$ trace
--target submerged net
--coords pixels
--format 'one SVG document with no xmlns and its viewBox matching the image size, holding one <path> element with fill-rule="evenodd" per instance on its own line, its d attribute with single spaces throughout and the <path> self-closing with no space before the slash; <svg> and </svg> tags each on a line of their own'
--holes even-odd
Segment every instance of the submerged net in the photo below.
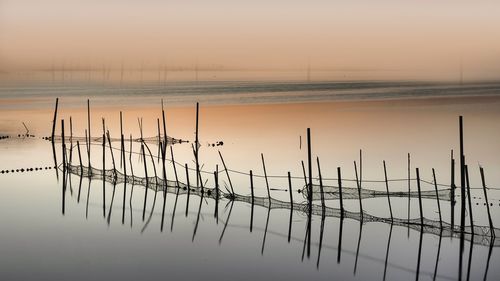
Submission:
<svg viewBox="0 0 500 281">
<path fill-rule="evenodd" d="M 390 197 L 407 197 L 418 198 L 419 195 L 418 191 L 412 191 L 408 192 L 404 191 L 398 192 L 390 192 L 365 189 L 358 190 L 357 188 L 347 187 L 342 187 L 342 199 L 358 199 L 360 194 L 362 199 L 381 197 L 385 197 L 389 194 Z M 323 186 L 324 200 L 332 200 L 340 198 L 340 191 L 338 186 Z M 440 189 L 438 192 L 439 199 L 450 201 L 452 200 L 452 189 Z M 320 185 L 314 184 L 312 186 L 312 200 L 321 200 L 321 189 Z M 436 199 L 436 191 L 433 190 L 420 191 L 421 198 Z M 309 192 L 308 186 L 304 186 L 300 191 L 307 200 Z"/>
<path fill-rule="evenodd" d="M 160 142 L 164 143 L 164 136 L 155 136 L 153 137 L 137 138 L 133 138 L 132 141 L 140 143 L 144 142 L 152 144 L 157 144 Z M 64 141 L 67 143 L 74 142 L 78 141 L 82 143 L 88 141 L 88 137 L 69 136 L 65 136 Z M 167 136 L 167 144 L 175 144 L 184 142 L 188 141 Z M 102 143 L 103 139 L 102 135 L 97 137 L 91 137 L 90 140 L 91 143 Z M 57 143 L 62 143 L 62 137 L 55 134 L 53 141 Z M 120 142 L 122 138 L 109 138 L 111 142 Z M 47 140 L 52 140 L 52 138 L 48 136 Z M 128 139 L 124 139 L 124 141 L 131 141 Z"/>
<path fill-rule="evenodd" d="M 192 195 L 208 198 L 216 199 L 218 190 L 219 197 L 227 199 L 259 206 L 269 209 L 285 209 L 297 212 L 304 215 L 309 215 L 309 205 L 306 203 L 299 203 L 287 201 L 283 201 L 272 198 L 264 197 L 256 197 L 227 193 L 213 188 L 190 186 L 184 183 L 170 180 L 165 180 L 156 176 L 150 177 L 141 177 L 130 175 L 126 175 L 116 170 L 105 170 L 80 166 L 68 165 L 67 172 L 73 174 L 83 177 L 87 177 L 91 179 L 102 180 L 115 184 L 129 184 L 143 186 L 156 192 L 165 192 L 180 195 L 187 194 L 188 192 Z M 424 218 L 422 223 L 419 217 L 411 219 L 378 217 L 367 213 L 353 212 L 345 210 L 342 213 L 341 209 L 312 204 L 311 209 L 311 216 L 332 217 L 357 220 L 361 223 L 385 223 L 410 228 L 417 231 L 421 231 L 425 233 L 446 237 L 460 238 L 462 234 L 465 240 L 481 245 L 499 247 L 500 241 L 491 237 L 500 235 L 500 229 L 483 226 L 465 226 L 463 231 L 459 225 L 452 225 L 443 221 L 438 221 Z M 388 196 L 385 192 L 367 191 L 364 196 L 362 192 L 362 198 L 369 198 L 377 196 Z M 441 190 L 440 196 L 449 196 L 448 190 Z M 313 185 L 313 197 L 317 193 Z M 334 190 L 330 190 L 332 196 L 334 196 Z M 356 192 L 353 198 L 357 198 L 357 188 Z M 404 196 L 408 196 L 408 193 L 403 192 Z M 342 188 L 343 194 L 344 197 L 344 188 Z M 351 194 L 351 191 L 345 194 Z M 431 196 L 430 193 L 425 196 Z M 334 189 L 336 187 L 328 187 Z M 409 196 L 413 196 L 411 192 Z"/>
</svg>

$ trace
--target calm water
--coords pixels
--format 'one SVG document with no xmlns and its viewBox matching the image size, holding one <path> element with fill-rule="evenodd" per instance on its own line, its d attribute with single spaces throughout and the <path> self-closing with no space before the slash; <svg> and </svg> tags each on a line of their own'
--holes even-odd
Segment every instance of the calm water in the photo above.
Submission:
<svg viewBox="0 0 500 281">
<path fill-rule="evenodd" d="M 185 280 L 202 279 L 282 279 L 397 280 L 416 279 L 457 280 L 462 258 L 462 279 L 497 280 L 500 274 L 498 244 L 487 235 L 476 234 L 473 243 L 467 238 L 460 258 L 460 239 L 438 232 L 388 223 L 389 212 L 386 197 L 363 199 L 363 207 L 367 217 L 362 223 L 355 217 L 340 218 L 333 213 L 312 215 L 310 251 L 306 241 L 308 218 L 303 209 L 306 199 L 296 191 L 304 187 L 301 162 L 307 160 L 305 129 L 311 127 L 313 157 L 319 157 L 324 185 L 337 185 L 337 167 L 341 167 L 344 188 L 356 186 L 353 160 L 359 162 L 359 149 L 363 151 L 362 189 L 385 191 L 382 161 L 386 160 L 389 178 L 391 191 L 407 191 L 407 153 L 411 155 L 411 190 L 416 192 L 415 168 L 420 168 L 423 191 L 433 190 L 431 169 L 435 167 L 438 184 L 450 185 L 450 153 L 453 148 L 458 159 L 458 115 L 464 115 L 466 157 L 469 165 L 474 225 L 489 226 L 478 165 L 484 166 L 494 227 L 500 228 L 500 174 L 496 172 L 500 169 L 500 85 L 495 83 L 470 84 L 461 86 L 432 83 L 400 82 L 332 83 L 238 82 L 186 83 L 164 86 L 105 87 L 98 85 L 9 85 L 0 88 L 0 134 L 11 138 L 0 140 L 0 171 L 43 167 L 39 170 L 0 174 L 1 276 L 3 280 L 52 279 L 74 279 L 79 280 L 117 278 L 126 280 L 168 278 Z M 157 137 L 157 118 L 161 118 L 160 98 L 166 102 L 167 134 L 191 142 L 173 145 L 179 182 L 186 183 L 185 163 L 194 168 L 192 145 L 195 128 L 195 102 L 200 101 L 200 160 L 204 185 L 214 187 L 213 171 L 223 169 L 218 150 L 224 155 L 235 193 L 250 196 L 249 169 L 254 173 L 255 196 L 268 197 L 260 158 L 263 153 L 273 199 L 289 202 L 287 171 L 291 172 L 295 208 L 268 208 L 239 201 L 219 200 L 218 215 L 214 217 L 215 200 L 192 195 L 188 205 L 186 195 L 167 194 L 163 213 L 163 193 L 149 189 L 144 209 L 145 186 L 113 183 L 71 174 L 66 180 L 60 170 L 44 168 L 54 166 L 52 145 L 41 137 L 50 135 L 55 97 L 60 98 L 58 119 L 65 120 L 65 135 L 69 135 L 69 119 L 71 115 L 73 136 L 83 137 L 87 128 L 86 98 L 91 98 L 91 136 L 102 136 L 102 117 L 112 137 L 119 137 L 119 112 L 124 111 L 124 136 L 140 137 L 138 118 L 142 118 L 144 137 Z M 393 217 L 406 220 L 420 218 L 417 198 L 392 197 Z M 424 218 L 439 221 L 436 200 L 423 199 Z M 99 142 L 91 146 L 92 167 L 102 169 L 102 148 Z M 135 175 L 144 177 L 144 165 L 139 154 L 133 154 L 131 160 Z M 442 219 L 449 224 L 451 216 L 450 201 L 441 200 Z M 358 199 L 345 199 L 346 211 L 359 213 Z M 230 187 L 226 174 L 222 171 L 219 175 L 223 193 Z M 106 147 L 106 169 L 112 169 L 110 149 Z M 55 150 L 59 165 L 62 157 L 61 143 L 56 143 Z M 339 209 L 339 200 L 327 200 L 326 207 Z M 175 180 L 173 167 L 168 161 L 167 172 L 169 180 Z M 82 142 L 82 163 L 88 163 L 87 150 Z M 23 121 L 34 138 L 17 137 L 26 131 Z M 158 153 L 155 141 L 148 144 L 154 156 Z M 113 150 L 116 165 L 120 166 L 119 150 Z M 133 143 L 132 151 L 140 152 L 140 143 Z M 459 207 L 455 207 L 455 223 L 459 222 Z M 153 174 L 153 164 L 148 160 L 149 177 Z M 72 164 L 78 165 L 75 146 Z M 55 134 L 60 135 L 61 127 L 58 120 Z M 189 170 L 192 185 L 196 174 Z M 319 175 L 314 161 L 313 176 Z M 155 161 L 155 168 L 160 172 L 159 162 Z M 221 140 L 223 145 L 211 146 Z"/>
</svg>

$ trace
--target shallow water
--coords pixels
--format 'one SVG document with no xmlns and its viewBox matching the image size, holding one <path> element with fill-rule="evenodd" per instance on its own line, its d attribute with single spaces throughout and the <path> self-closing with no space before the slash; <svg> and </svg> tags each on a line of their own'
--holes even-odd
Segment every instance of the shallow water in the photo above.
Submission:
<svg viewBox="0 0 500 281">
<path fill-rule="evenodd" d="M 324 185 L 337 185 L 337 167 L 341 167 L 343 187 L 356 187 L 353 160 L 359 162 L 359 149 L 363 150 L 362 189 L 385 190 L 382 161 L 386 160 L 389 178 L 391 191 L 407 191 L 407 152 L 411 155 L 411 190 L 416 191 L 415 168 L 419 167 L 422 179 L 432 183 L 432 168 L 436 169 L 437 183 L 450 186 L 450 153 L 453 148 L 458 159 L 458 115 L 464 115 L 466 160 L 469 165 L 474 225 L 489 226 L 478 165 L 484 166 L 494 226 L 500 227 L 499 207 L 500 160 L 500 88 L 494 83 L 468 85 L 461 87 L 432 83 L 317 83 L 301 85 L 283 83 L 232 82 L 215 84 L 175 85 L 171 88 L 151 87 L 120 88 L 78 85 L 11 86 L 0 89 L 0 135 L 10 135 L 9 139 L 0 140 L 0 171 L 54 166 L 52 145 L 41 137 L 50 136 L 55 96 L 60 96 L 58 119 L 64 119 L 67 137 L 71 115 L 74 136 L 83 136 L 87 125 L 86 98 L 91 97 L 91 136 L 102 136 L 102 117 L 112 137 L 119 137 L 119 111 L 124 113 L 124 136 L 139 137 L 138 118 L 143 118 L 144 136 L 157 137 L 157 118 L 161 118 L 160 98 L 166 101 L 167 135 L 191 142 L 173 145 L 179 180 L 186 183 L 184 162 L 194 169 L 192 146 L 195 128 L 195 101 L 200 100 L 200 161 L 206 186 L 214 187 L 213 172 L 218 164 L 222 192 L 230 187 L 217 151 L 224 156 L 235 192 L 241 195 L 250 195 L 249 169 L 254 173 L 255 196 L 267 197 L 260 153 L 264 155 L 272 198 L 289 202 L 287 172 L 291 171 L 294 202 L 298 205 L 307 201 L 299 191 L 304 185 L 300 161 L 307 161 L 306 128 L 311 128 L 313 156 L 319 157 Z M 218 220 L 214 215 L 215 200 L 191 195 L 186 216 L 187 195 L 168 194 L 162 223 L 163 193 L 149 190 L 144 209 L 145 186 L 117 185 L 71 174 L 64 189 L 62 170 L 38 170 L 0 174 L 1 276 L 6 280 L 44 279 L 154 279 L 164 276 L 185 280 L 208 278 L 231 279 L 280 278 L 294 280 L 306 279 L 384 280 L 423 279 L 458 280 L 460 259 L 460 239 L 437 235 L 431 231 L 420 231 L 382 221 L 371 222 L 326 215 L 322 226 L 322 215 L 312 216 L 310 253 L 306 244 L 307 211 L 254 206 L 251 232 L 252 204 L 224 199 L 219 202 Z M 485 235 L 483 241 L 472 244 L 466 238 L 462 258 L 462 278 L 496 280 L 500 271 L 495 265 L 500 262 L 498 250 Z M 406 198 L 392 197 L 393 215 L 398 218 L 419 218 L 418 199 L 411 199 L 409 206 Z M 378 218 L 389 218 L 387 198 L 363 199 L 364 212 Z M 424 218 L 439 221 L 436 200 L 423 200 Z M 98 143 L 91 146 L 92 167 L 102 169 L 102 146 Z M 144 176 L 144 164 L 135 153 L 132 160 L 135 175 Z M 450 222 L 451 212 L 449 201 L 441 200 L 442 215 L 444 222 Z M 347 212 L 359 212 L 358 200 L 344 201 Z M 110 150 L 106 147 L 106 169 L 112 169 Z M 174 167 L 168 164 L 167 174 L 170 181 L 174 179 Z M 17 137 L 25 132 L 23 121 L 34 138 Z M 55 143 L 56 157 L 61 162 L 61 143 Z M 338 199 L 326 202 L 327 207 L 340 208 Z M 82 144 L 82 163 L 88 163 L 86 150 Z M 433 184 L 422 183 L 422 190 L 433 190 Z M 455 208 L 455 225 L 459 220 L 459 202 Z M 158 154 L 155 142 L 149 144 L 153 155 Z M 119 166 L 119 150 L 114 150 L 115 164 Z M 319 174 L 313 157 L 313 176 Z M 133 143 L 133 151 L 139 152 L 140 143 Z M 148 159 L 148 172 L 152 175 L 153 165 Z M 414 99 L 438 94 L 440 98 Z M 72 164 L 78 164 L 75 150 Z M 191 184 L 196 175 L 190 170 Z M 55 130 L 60 134 L 60 120 Z M 219 141 L 224 145 L 211 146 Z"/>
</svg>

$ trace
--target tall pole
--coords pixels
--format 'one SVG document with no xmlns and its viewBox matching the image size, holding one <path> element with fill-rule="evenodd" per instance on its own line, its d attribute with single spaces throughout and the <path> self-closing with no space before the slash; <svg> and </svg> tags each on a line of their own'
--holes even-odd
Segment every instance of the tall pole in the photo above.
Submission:
<svg viewBox="0 0 500 281">
<path fill-rule="evenodd" d="M 197 101 L 196 106 L 196 122 L 195 141 L 195 151 L 196 171 L 196 183 L 197 183 L 196 187 L 200 186 L 199 185 L 199 142 L 198 138 L 199 130 L 198 122 L 199 118 L 199 104 Z"/>
<path fill-rule="evenodd" d="M 465 186 L 465 173 L 464 169 L 465 161 L 464 151 L 463 130 L 463 116 L 459 116 L 459 125 L 460 157 L 460 168 L 461 190 L 461 227 L 463 231 L 463 229 L 465 222 L 465 211 L 464 213 L 466 203 Z"/>
</svg>

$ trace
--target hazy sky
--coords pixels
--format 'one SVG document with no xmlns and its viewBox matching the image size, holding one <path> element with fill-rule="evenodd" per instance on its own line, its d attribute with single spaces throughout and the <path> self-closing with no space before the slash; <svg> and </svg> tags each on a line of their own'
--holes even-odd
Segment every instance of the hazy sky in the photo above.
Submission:
<svg viewBox="0 0 500 281">
<path fill-rule="evenodd" d="M 119 65 L 123 61 L 128 67 L 164 64 L 191 67 L 198 61 L 200 68 L 217 65 L 227 68 L 278 69 L 304 69 L 310 60 L 312 69 L 388 70 L 406 70 L 441 73 L 456 73 L 462 58 L 465 69 L 479 76 L 500 72 L 500 1 L 428 0 L 262 0 L 30 0 L 0 0 L 0 69 L 5 70 L 20 68 L 41 68 L 64 63 L 73 65 L 96 64 Z"/>
</svg>

